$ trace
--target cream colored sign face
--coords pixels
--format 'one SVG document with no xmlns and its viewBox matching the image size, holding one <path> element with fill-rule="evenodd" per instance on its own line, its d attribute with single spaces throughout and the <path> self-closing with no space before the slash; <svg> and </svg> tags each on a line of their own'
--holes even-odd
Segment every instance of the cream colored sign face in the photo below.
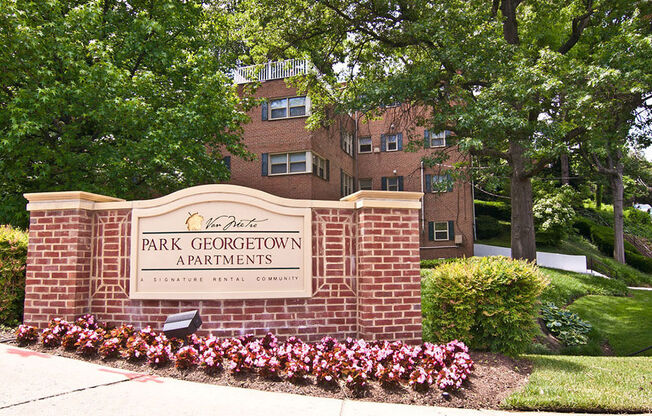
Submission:
<svg viewBox="0 0 652 416">
<path fill-rule="evenodd" d="M 190 195 L 163 206 L 144 209 L 133 209 L 131 276 L 130 298 L 143 299 L 228 299 L 306 297 L 311 296 L 311 235 L 310 209 L 279 206 L 261 199 L 237 194 L 213 195 Z"/>
</svg>

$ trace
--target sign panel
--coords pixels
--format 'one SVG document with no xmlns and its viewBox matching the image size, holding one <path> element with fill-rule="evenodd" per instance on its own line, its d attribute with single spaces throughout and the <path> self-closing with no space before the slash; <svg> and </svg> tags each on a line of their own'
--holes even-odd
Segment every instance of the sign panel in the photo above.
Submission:
<svg viewBox="0 0 652 416">
<path fill-rule="evenodd" d="M 130 297 L 137 299 L 229 299 L 307 297 L 311 296 L 312 271 L 311 266 L 311 209 L 279 206 L 261 199 L 237 194 L 205 194 L 189 196 L 159 207 L 133 210 L 132 219 L 131 276 Z"/>
</svg>

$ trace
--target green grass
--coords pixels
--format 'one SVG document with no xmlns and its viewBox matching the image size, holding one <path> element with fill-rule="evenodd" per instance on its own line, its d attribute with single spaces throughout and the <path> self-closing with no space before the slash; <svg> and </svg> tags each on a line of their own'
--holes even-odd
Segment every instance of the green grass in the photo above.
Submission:
<svg viewBox="0 0 652 416">
<path fill-rule="evenodd" d="M 567 308 L 592 324 L 594 330 L 590 336 L 590 343 L 595 344 L 596 340 L 607 340 L 614 354 L 621 356 L 631 354 L 652 345 L 652 291 L 632 291 L 632 297 L 619 297 L 590 295 L 582 297 Z M 652 350 L 648 350 L 641 355 L 652 357 Z"/>
<path fill-rule="evenodd" d="M 527 355 L 523 357 L 531 361 L 534 367 L 527 386 L 521 391 L 509 396 L 503 403 L 503 407 L 510 409 L 585 412 L 652 412 L 652 395 L 650 385 L 652 378 L 652 357 L 603 357 Z"/>
<path fill-rule="evenodd" d="M 544 291 L 541 296 L 541 302 L 551 302 L 561 307 L 569 304 L 580 297 L 588 295 L 599 295 L 626 296 L 629 292 L 625 284 L 617 280 L 603 278 L 603 277 L 545 268 L 540 269 L 550 280 L 550 284 Z"/>
</svg>

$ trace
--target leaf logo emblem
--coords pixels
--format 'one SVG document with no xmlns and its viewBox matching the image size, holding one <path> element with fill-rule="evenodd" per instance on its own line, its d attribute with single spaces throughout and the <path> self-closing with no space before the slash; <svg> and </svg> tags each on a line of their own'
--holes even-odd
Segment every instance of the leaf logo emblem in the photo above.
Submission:
<svg viewBox="0 0 652 416">
<path fill-rule="evenodd" d="M 197 213 L 189 213 L 189 216 L 186 221 L 187 229 L 190 231 L 196 231 L 201 230 L 202 223 L 204 219 L 204 217 L 200 215 L 196 212 Z"/>
</svg>

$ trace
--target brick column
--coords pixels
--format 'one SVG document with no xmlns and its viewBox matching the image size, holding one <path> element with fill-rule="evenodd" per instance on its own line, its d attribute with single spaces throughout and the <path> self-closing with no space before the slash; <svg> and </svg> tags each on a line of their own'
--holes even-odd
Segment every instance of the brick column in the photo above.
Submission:
<svg viewBox="0 0 652 416">
<path fill-rule="evenodd" d="M 61 317 L 67 320 L 72 320 L 79 315 L 89 312 L 89 293 L 91 262 L 91 247 L 94 203 L 107 200 L 116 201 L 116 199 L 80 192 L 63 192 L 50 194 L 47 202 L 40 199 L 43 194 L 26 194 L 25 197 L 29 200 L 30 220 L 28 254 L 27 260 L 24 323 L 42 328 L 54 317 Z"/>
<path fill-rule="evenodd" d="M 358 335 L 362 338 L 372 340 L 386 339 L 391 340 L 402 340 L 409 343 L 422 343 L 419 250 L 419 201 L 420 193 L 370 191 L 362 194 L 358 193 L 356 202 L 358 229 Z"/>
</svg>

